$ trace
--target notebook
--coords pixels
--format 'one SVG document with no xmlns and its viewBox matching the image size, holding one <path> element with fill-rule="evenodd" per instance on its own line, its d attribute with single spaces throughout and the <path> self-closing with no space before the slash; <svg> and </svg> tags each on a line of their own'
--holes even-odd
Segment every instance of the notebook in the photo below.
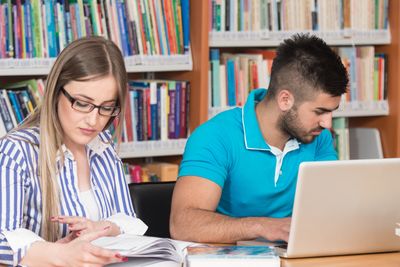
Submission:
<svg viewBox="0 0 400 267">
<path fill-rule="evenodd" d="M 278 245 L 277 250 L 281 257 L 290 258 L 370 253 L 396 251 L 400 251 L 400 241 L 396 233 L 397 224 L 400 220 L 400 159 L 369 159 L 360 160 L 313 162 L 307 162 L 300 165 L 292 217 L 289 239 L 286 249 Z M 244 245 L 243 241 L 237 243 Z"/>
</svg>

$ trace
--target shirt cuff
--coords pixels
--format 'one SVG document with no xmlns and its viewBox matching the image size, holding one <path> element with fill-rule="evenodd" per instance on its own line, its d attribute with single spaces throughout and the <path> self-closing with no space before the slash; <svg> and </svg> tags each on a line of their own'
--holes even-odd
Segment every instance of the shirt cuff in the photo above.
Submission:
<svg viewBox="0 0 400 267">
<path fill-rule="evenodd" d="M 125 214 L 123 213 L 118 213 L 111 216 L 106 219 L 105 220 L 109 221 L 115 224 L 120 228 L 121 234 L 126 234 L 143 235 L 147 231 L 148 227 L 143 221 L 138 218 L 133 217 Z"/>
<path fill-rule="evenodd" d="M 22 228 L 11 231 L 2 231 L 2 233 L 5 237 L 6 238 L 9 245 L 14 252 L 14 253 L 21 249 L 29 247 L 31 244 L 37 241 L 43 241 L 45 240 L 33 232 L 29 230 Z"/>
</svg>

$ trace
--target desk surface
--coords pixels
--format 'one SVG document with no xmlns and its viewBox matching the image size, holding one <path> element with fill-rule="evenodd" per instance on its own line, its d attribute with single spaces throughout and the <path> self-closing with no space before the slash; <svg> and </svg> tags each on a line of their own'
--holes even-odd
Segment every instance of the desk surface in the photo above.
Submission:
<svg viewBox="0 0 400 267">
<path fill-rule="evenodd" d="M 333 267 L 363 267 L 368 266 L 391 267 L 396 267 L 400 266 L 400 252 L 396 252 L 394 253 L 380 253 L 376 254 L 354 255 L 344 256 L 326 257 L 314 258 L 292 259 L 281 259 L 281 267 Z"/>
</svg>

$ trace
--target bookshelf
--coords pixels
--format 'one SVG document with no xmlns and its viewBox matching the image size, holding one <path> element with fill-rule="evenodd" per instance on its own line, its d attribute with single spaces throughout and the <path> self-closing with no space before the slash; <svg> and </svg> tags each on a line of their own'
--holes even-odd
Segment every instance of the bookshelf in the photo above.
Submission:
<svg viewBox="0 0 400 267">
<path fill-rule="evenodd" d="M 371 30 L 367 31 L 349 30 L 343 30 L 316 32 L 312 31 L 300 31 L 313 33 L 321 37 L 331 46 L 357 46 L 374 45 L 376 53 L 386 53 L 388 56 L 388 70 L 387 74 L 388 86 L 388 96 L 386 100 L 371 102 L 366 101 L 357 103 L 347 103 L 332 115 L 335 117 L 344 117 L 348 118 L 350 127 L 369 127 L 378 128 L 381 133 L 384 152 L 385 157 L 396 157 L 400 156 L 400 120 L 398 115 L 399 111 L 398 105 L 400 98 L 398 91 L 399 83 L 397 77 L 399 77 L 400 66 L 398 62 L 400 53 L 399 42 L 399 23 L 398 13 L 400 10 L 400 6 L 398 2 L 389 0 L 389 7 L 388 11 L 389 23 L 389 30 Z M 209 48 L 219 48 L 230 53 L 234 53 L 236 48 L 239 52 L 243 47 L 252 48 L 266 48 L 278 46 L 281 40 L 290 36 L 294 33 L 299 31 L 267 31 L 259 30 L 254 32 L 247 31 L 237 32 L 228 32 L 210 31 L 209 36 Z M 224 110 L 232 107 L 208 107 L 208 115 L 211 117 Z"/>
<path fill-rule="evenodd" d="M 129 79 L 146 78 L 149 72 L 153 79 L 161 79 L 188 80 L 191 84 L 193 98 L 201 98 L 200 94 L 196 92 L 197 85 L 202 83 L 200 77 L 202 62 L 201 64 L 202 57 L 194 56 L 192 54 L 198 54 L 205 45 L 198 36 L 198 33 L 192 29 L 206 29 L 202 23 L 202 17 L 197 16 L 205 13 L 199 13 L 193 16 L 189 16 L 191 23 L 191 29 L 190 31 L 193 45 L 189 48 L 189 52 L 185 54 L 169 55 L 141 55 L 125 56 L 125 62 Z M 4 83 L 25 80 L 31 78 L 39 78 L 47 75 L 56 58 L 34 58 L 24 59 L 4 58 L 0 60 L 0 81 Z M 120 152 L 121 157 L 129 161 L 130 158 L 156 157 L 161 157 L 182 155 L 184 148 L 187 139 L 174 139 L 165 141 L 148 141 L 121 143 Z M 190 110 L 194 110 L 195 116 L 191 116 L 189 127 L 192 129 L 200 123 L 198 119 L 199 110 L 198 105 L 190 103 Z M 191 13 L 195 14 L 198 10 L 202 8 L 197 1 L 190 3 Z M 193 58 L 196 58 L 197 62 L 193 63 Z"/>
<path fill-rule="evenodd" d="M 187 139 L 171 139 L 173 140 L 163 141 L 159 140 L 153 141 L 149 141 L 131 142 L 121 143 L 119 150 L 119 156 L 123 159 L 135 158 L 156 157 L 168 156 L 179 155 L 183 154 L 184 149 Z"/>
<path fill-rule="evenodd" d="M 385 116 L 389 115 L 389 107 L 387 99 L 382 101 L 370 102 L 365 101 L 356 103 L 345 103 L 340 105 L 339 109 L 333 112 L 333 117 L 347 117 L 349 118 L 354 117 Z M 208 110 L 208 114 L 209 118 L 213 117 L 219 113 L 223 111 L 228 110 L 235 107 L 210 107 Z"/>
<path fill-rule="evenodd" d="M 283 39 L 288 38 L 294 34 L 299 32 L 306 33 L 310 33 L 318 36 L 324 39 L 326 43 L 332 46 L 366 45 L 378 45 L 389 44 L 391 41 L 391 36 L 389 31 L 385 30 L 358 31 L 356 30 L 340 30 L 338 31 L 317 32 L 313 31 L 287 31 L 255 32 L 257 33 L 249 32 L 210 32 L 210 47 L 277 47 Z"/>
<path fill-rule="evenodd" d="M 189 126 L 191 132 L 199 125 L 207 120 L 209 116 L 208 91 L 209 48 L 218 46 L 223 47 L 228 45 L 226 41 L 209 33 L 210 10 L 207 1 L 190 1 L 190 10 L 191 63 L 178 66 L 174 64 L 162 66 L 150 66 L 138 65 L 128 69 L 130 79 L 137 78 L 140 73 L 149 72 L 154 72 L 154 76 L 159 79 L 189 80 L 191 84 Z M 348 111 L 345 116 L 349 116 L 349 126 L 354 127 L 375 127 L 380 130 L 385 157 L 400 157 L 400 95 L 399 90 L 400 80 L 396 77 L 400 77 L 400 20 L 398 15 L 400 11 L 400 3 L 396 0 L 389 0 L 389 10 L 390 36 L 383 32 L 381 37 L 367 38 L 349 38 L 328 40 L 328 44 L 334 45 L 374 44 L 377 52 L 383 52 L 388 54 L 388 95 L 387 106 L 390 106 L 390 110 L 384 108 L 373 114 L 369 111 Z M 48 66 L 43 67 L 46 71 L 42 71 L 39 67 L 31 68 L 22 67 L 26 61 L 17 64 L 23 65 L 18 69 L 1 68 L 7 62 L 0 60 L 0 79 L 4 81 L 5 79 L 18 80 L 20 76 L 38 76 L 47 74 Z M 264 40 L 258 40 L 254 37 L 254 41 L 240 41 L 247 46 L 276 46 L 278 43 L 268 43 Z M 238 41 L 230 40 L 230 46 L 239 47 Z M 120 155 L 125 158 L 133 156 L 125 152 Z M 350 113 L 369 117 L 353 117 Z M 144 153 L 136 152 L 141 155 L 149 155 Z M 176 152 L 170 152 L 176 156 Z M 153 152 L 146 152 L 152 155 Z M 166 152 L 161 155 L 170 153 Z"/>
<path fill-rule="evenodd" d="M 191 54 L 185 55 L 176 55 L 166 56 L 162 55 L 146 56 L 141 55 L 125 57 L 125 63 L 128 74 L 129 73 L 158 72 L 167 71 L 191 71 L 193 66 Z M 20 75 L 28 76 L 47 75 L 49 72 L 56 58 L 32 58 L 30 59 L 0 59 L 0 70 L 1 76 L 22 76 Z"/>
<path fill-rule="evenodd" d="M 349 127 L 369 127 L 378 128 L 380 132 L 385 157 L 400 157 L 400 95 L 399 91 L 400 83 L 400 37 L 399 33 L 400 29 L 400 21 L 399 17 L 400 7 L 400 2 L 396 0 L 389 0 L 389 19 L 391 35 L 391 43 L 389 44 L 376 46 L 376 51 L 388 54 L 388 71 L 387 75 L 388 79 L 388 103 L 390 107 L 390 111 L 388 116 L 369 117 L 351 118 L 349 121 Z"/>
</svg>

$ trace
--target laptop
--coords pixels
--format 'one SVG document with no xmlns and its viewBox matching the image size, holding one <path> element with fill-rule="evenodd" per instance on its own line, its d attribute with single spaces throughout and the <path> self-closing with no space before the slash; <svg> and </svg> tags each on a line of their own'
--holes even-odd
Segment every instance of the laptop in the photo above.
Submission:
<svg viewBox="0 0 400 267">
<path fill-rule="evenodd" d="M 290 233 L 286 250 L 280 247 L 276 248 L 281 257 L 292 258 L 370 253 L 396 251 L 400 251 L 400 237 L 395 235 L 395 229 L 400 221 L 400 159 L 370 159 L 366 160 L 360 160 L 313 162 L 307 162 L 300 165 L 294 204 Z"/>
</svg>

